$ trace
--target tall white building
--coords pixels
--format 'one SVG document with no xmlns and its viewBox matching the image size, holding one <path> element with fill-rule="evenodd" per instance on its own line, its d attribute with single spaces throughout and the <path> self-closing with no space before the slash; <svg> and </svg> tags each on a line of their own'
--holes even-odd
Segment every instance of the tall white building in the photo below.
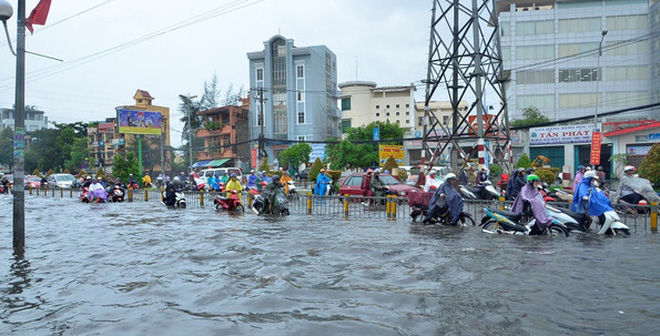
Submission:
<svg viewBox="0 0 660 336">
<path fill-rule="evenodd" d="M 497 2 L 504 67 L 510 75 L 507 91 L 510 119 L 519 118 L 524 107 L 533 106 L 553 120 L 592 115 L 596 112 L 596 101 L 600 102 L 598 109 L 599 113 L 648 104 L 657 101 L 657 95 L 652 95 L 651 79 L 658 66 L 651 64 L 651 49 L 660 48 L 659 36 L 651 34 L 652 21 L 648 12 L 653 1 L 645 0 L 604 0 L 526 1 L 506 0 Z M 642 111 L 644 116 L 653 115 L 659 120 L 660 109 Z M 602 37 L 602 57 L 598 52 Z"/>
<path fill-rule="evenodd" d="M 352 127 L 358 127 L 365 126 L 376 121 L 395 123 L 404 128 L 413 128 L 415 122 L 414 93 L 416 89 L 414 84 L 403 86 L 377 87 L 376 82 L 362 81 L 351 81 L 338 84 L 341 91 L 342 131 Z"/>
<path fill-rule="evenodd" d="M 45 116 L 43 111 L 34 110 L 30 109 L 25 109 L 25 131 L 30 132 L 36 131 L 41 129 L 48 128 L 48 117 Z M 0 111 L 0 130 L 8 127 L 14 130 L 14 110 L 7 108 L 2 108 Z"/>
</svg>

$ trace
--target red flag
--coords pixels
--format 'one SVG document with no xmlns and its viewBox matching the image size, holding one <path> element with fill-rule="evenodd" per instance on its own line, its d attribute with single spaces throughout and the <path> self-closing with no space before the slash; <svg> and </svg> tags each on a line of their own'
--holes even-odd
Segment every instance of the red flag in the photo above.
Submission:
<svg viewBox="0 0 660 336">
<path fill-rule="evenodd" d="M 33 24 L 44 25 L 46 21 L 49 11 L 51 3 L 51 0 L 41 0 L 38 4 L 32 11 L 30 15 L 26 20 L 25 24 L 28 30 L 33 34 Z"/>
</svg>

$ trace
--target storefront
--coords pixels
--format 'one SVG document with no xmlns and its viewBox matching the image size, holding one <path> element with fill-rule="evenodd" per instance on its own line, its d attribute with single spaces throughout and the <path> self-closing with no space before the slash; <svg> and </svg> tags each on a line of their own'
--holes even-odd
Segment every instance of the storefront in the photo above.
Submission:
<svg viewBox="0 0 660 336">
<path fill-rule="evenodd" d="M 603 123 L 604 136 L 613 144 L 613 153 L 624 153 L 628 154 L 627 160 L 630 165 L 639 166 L 648 152 L 654 144 L 660 143 L 660 121 L 650 120 L 642 120 L 638 121 L 616 122 Z"/>
</svg>

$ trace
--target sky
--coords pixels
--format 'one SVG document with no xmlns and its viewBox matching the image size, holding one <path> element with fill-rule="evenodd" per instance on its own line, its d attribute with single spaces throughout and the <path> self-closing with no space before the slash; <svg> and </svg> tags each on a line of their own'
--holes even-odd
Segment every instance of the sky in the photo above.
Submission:
<svg viewBox="0 0 660 336">
<path fill-rule="evenodd" d="M 26 103 L 46 112 L 49 120 L 59 122 L 92 121 L 101 120 L 114 115 L 116 106 L 134 103 L 132 97 L 137 89 L 148 90 L 155 99 L 152 104 L 169 107 L 173 119 L 171 141 L 174 146 L 181 145 L 180 131 L 184 125 L 177 119 L 182 115 L 178 111 L 179 94 L 202 95 L 203 83 L 216 74 L 222 90 L 229 86 L 249 88 L 247 52 L 263 50 L 263 42 L 278 33 L 294 41 L 296 46 L 325 45 L 337 55 L 338 83 L 357 79 L 377 82 L 378 86 L 405 85 L 425 79 L 432 0 L 221 0 L 217 1 L 201 0 L 53 0 L 46 26 L 36 26 L 35 33 L 26 37 L 26 50 L 64 59 L 62 63 L 30 55 L 26 55 Z M 2 37 L 0 52 L 0 107 L 12 107 L 14 102 L 15 60 Z M 165 32 L 149 39 L 140 39 L 182 22 L 193 23 L 179 29 Z M 8 22 L 10 36 L 16 37 L 16 14 Z M 27 16 L 38 1 L 27 0 Z M 120 45 L 126 46 L 106 53 L 96 54 Z M 417 91 L 418 100 L 423 98 L 423 88 Z M 17 0 L 9 0 L 17 13 Z"/>
</svg>

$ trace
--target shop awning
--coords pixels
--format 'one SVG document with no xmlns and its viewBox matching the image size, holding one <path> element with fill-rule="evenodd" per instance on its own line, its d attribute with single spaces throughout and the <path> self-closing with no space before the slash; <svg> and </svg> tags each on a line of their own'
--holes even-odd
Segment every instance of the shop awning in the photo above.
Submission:
<svg viewBox="0 0 660 336">
<path fill-rule="evenodd" d="M 213 160 L 202 160 L 204 161 L 199 161 L 193 164 L 193 168 L 197 168 L 209 166 L 207 165 Z"/>
<path fill-rule="evenodd" d="M 230 160 L 228 159 L 216 159 L 218 160 L 213 160 L 209 162 L 206 166 L 213 167 L 219 167 L 221 166 L 228 161 Z"/>
<path fill-rule="evenodd" d="M 606 133 L 603 135 L 606 137 L 616 136 L 625 134 L 632 133 L 649 129 L 660 127 L 660 120 L 659 122 L 655 122 L 646 124 L 640 126 L 622 129 L 617 130 L 612 132 Z"/>
</svg>

